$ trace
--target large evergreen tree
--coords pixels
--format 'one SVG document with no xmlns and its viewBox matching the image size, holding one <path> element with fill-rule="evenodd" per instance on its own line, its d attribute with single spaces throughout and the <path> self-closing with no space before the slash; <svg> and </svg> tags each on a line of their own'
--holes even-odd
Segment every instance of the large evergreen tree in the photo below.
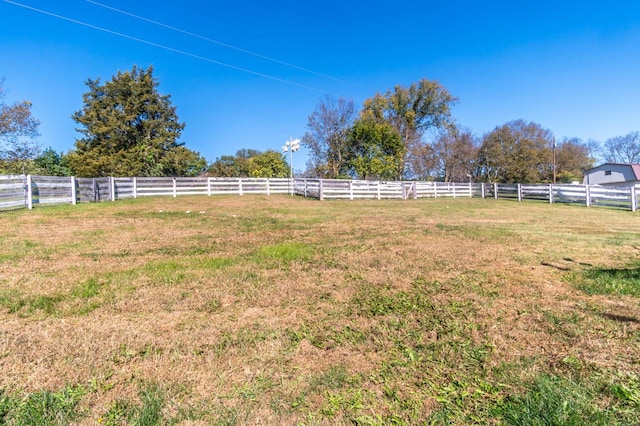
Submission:
<svg viewBox="0 0 640 426">
<path fill-rule="evenodd" d="M 153 68 L 143 69 L 134 66 L 131 71 L 119 72 L 107 83 L 101 85 L 99 79 L 86 81 L 89 91 L 83 95 L 83 107 L 71 117 L 81 126 L 78 130 L 84 136 L 75 142 L 75 150 L 69 153 L 68 159 L 71 166 L 77 176 L 162 176 L 188 174 L 197 174 L 202 170 L 193 170 L 202 164 L 198 154 L 185 149 L 178 141 L 185 124 L 179 122 L 175 108 L 171 103 L 169 95 L 163 95 L 158 92 L 158 82 L 153 76 Z"/>
</svg>

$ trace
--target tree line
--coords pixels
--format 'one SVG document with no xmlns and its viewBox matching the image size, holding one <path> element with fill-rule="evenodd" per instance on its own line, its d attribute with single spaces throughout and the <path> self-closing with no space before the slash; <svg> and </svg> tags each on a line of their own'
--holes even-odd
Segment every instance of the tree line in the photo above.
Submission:
<svg viewBox="0 0 640 426">
<path fill-rule="evenodd" d="M 569 182 L 580 179 L 584 171 L 592 167 L 598 155 L 606 162 L 640 163 L 640 136 L 638 132 L 612 138 L 602 144 L 571 138 L 558 139 L 538 123 L 516 120 L 504 124 L 479 137 L 452 118 L 452 108 L 458 100 L 440 82 L 423 79 L 408 86 L 396 86 L 383 94 L 375 94 L 359 107 L 351 100 L 326 96 L 320 100 L 309 116 L 302 143 L 309 151 L 310 159 L 303 174 L 309 177 L 390 180 L 412 179 L 419 180 L 507 182 Z M 199 153 L 188 148 L 179 140 L 186 123 L 180 122 L 170 96 L 161 94 L 151 66 L 145 69 L 134 66 L 131 71 L 119 72 L 106 82 L 89 78 L 81 109 L 71 115 L 81 136 L 68 153 L 58 153 L 51 148 L 43 149 L 37 144 L 39 121 L 31 115 L 31 102 L 4 103 L 3 83 L 0 81 L 0 174 L 20 174 L 73 175 L 81 177 L 119 176 L 195 176 L 204 174 L 228 177 L 288 177 L 290 168 L 283 153 L 272 150 L 239 149 L 234 155 L 224 155 L 209 164 Z"/>
<path fill-rule="evenodd" d="M 480 137 L 456 123 L 452 116 L 452 106 L 458 101 L 441 83 L 424 79 L 405 87 L 398 85 L 383 94 L 377 94 L 365 101 L 359 111 L 353 101 L 329 96 L 322 98 L 308 119 L 307 131 L 302 140 L 311 155 L 307 173 L 327 178 L 348 178 L 390 180 L 408 179 L 417 180 L 504 182 L 569 182 L 581 179 L 584 171 L 594 166 L 595 154 L 602 154 L 606 162 L 636 162 L 638 157 L 630 156 L 622 147 L 629 148 L 638 136 L 637 132 L 624 137 L 610 139 L 596 152 L 597 143 L 590 141 L 585 143 L 576 138 L 565 138 L 558 141 L 552 133 L 538 124 L 520 119 L 503 124 Z M 640 145 L 630 149 L 640 155 Z"/>
</svg>

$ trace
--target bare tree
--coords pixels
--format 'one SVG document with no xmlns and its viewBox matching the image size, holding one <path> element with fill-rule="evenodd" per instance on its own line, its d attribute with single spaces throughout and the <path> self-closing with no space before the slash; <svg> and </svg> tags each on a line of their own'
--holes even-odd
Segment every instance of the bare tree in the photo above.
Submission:
<svg viewBox="0 0 640 426">
<path fill-rule="evenodd" d="M 636 131 L 623 136 L 619 136 L 609 139 L 603 144 L 602 151 L 603 158 L 606 162 L 617 163 L 624 163 L 635 164 L 640 163 L 640 133 Z"/>
<path fill-rule="evenodd" d="M 466 129 L 454 128 L 448 131 L 442 132 L 433 144 L 434 153 L 437 163 L 437 168 L 439 176 L 446 182 L 461 182 L 468 181 L 474 173 L 478 150 L 476 140 L 472 132 Z"/>
<path fill-rule="evenodd" d="M 342 98 L 337 99 L 327 94 L 317 105 L 315 109 L 308 118 L 307 132 L 302 139 L 302 144 L 310 150 L 310 162 L 308 166 L 313 174 L 319 177 L 330 178 L 337 178 L 347 173 L 348 166 L 347 162 L 348 156 L 348 134 L 357 115 L 357 111 L 353 101 Z"/>
<path fill-rule="evenodd" d="M 10 105 L 1 101 L 4 96 L 4 92 L 2 81 L 0 81 L 0 168 L 9 173 L 24 173 L 27 163 L 35 158 L 40 152 L 40 147 L 35 140 L 38 135 L 38 129 L 40 122 L 31 115 L 31 102 L 27 101 L 16 102 Z"/>
</svg>

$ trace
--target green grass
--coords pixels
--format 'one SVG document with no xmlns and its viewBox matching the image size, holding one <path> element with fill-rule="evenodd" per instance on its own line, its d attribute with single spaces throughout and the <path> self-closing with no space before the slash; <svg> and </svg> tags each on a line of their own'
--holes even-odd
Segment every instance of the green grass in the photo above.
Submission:
<svg viewBox="0 0 640 426">
<path fill-rule="evenodd" d="M 75 420 L 83 416 L 79 407 L 80 400 L 88 391 L 80 386 L 69 386 L 57 392 L 43 390 L 27 394 L 20 398 L 15 395 L 9 395 L 0 389 L 0 423 L 15 426 L 31 426 L 36 425 L 49 426 L 70 424 Z"/>
<path fill-rule="evenodd" d="M 598 391 L 594 388 L 592 383 L 581 383 L 568 378 L 554 376 L 542 375 L 529 385 L 526 393 L 510 395 L 493 409 L 492 414 L 501 419 L 508 425 L 525 425 L 540 426 L 563 425 L 571 426 L 592 425 L 630 425 L 637 422 L 637 404 L 629 410 L 619 406 L 628 397 L 628 393 L 623 392 L 622 398 L 616 398 L 615 403 L 604 406 Z"/>
<path fill-rule="evenodd" d="M 636 262 L 631 263 L 617 268 L 601 267 L 588 268 L 572 275 L 569 280 L 574 282 L 577 287 L 588 294 L 595 295 L 627 295 L 635 297 L 640 297 L 640 263 Z"/>
</svg>

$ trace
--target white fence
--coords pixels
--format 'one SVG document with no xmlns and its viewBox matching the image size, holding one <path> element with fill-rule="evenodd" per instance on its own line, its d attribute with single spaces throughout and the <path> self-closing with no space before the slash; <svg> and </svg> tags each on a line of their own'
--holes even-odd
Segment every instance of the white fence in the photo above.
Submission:
<svg viewBox="0 0 640 426">
<path fill-rule="evenodd" d="M 597 205 L 620 208 L 636 211 L 638 206 L 638 192 L 636 187 L 612 187 L 588 185 L 509 184 L 455 183 L 412 181 L 373 181 L 351 180 L 299 179 L 217 178 L 208 177 L 178 178 L 165 177 L 97 178 L 54 177 L 24 175 L 0 176 L 0 210 L 20 208 L 32 208 L 36 205 L 59 204 L 75 204 L 79 202 L 93 202 L 152 196 L 220 195 L 277 194 L 292 194 L 324 200 L 341 199 L 398 199 L 402 200 L 422 198 L 457 197 L 473 197 L 509 199 L 521 202 L 528 200 L 544 201 L 551 203 L 577 203 L 589 206 Z"/>
</svg>

